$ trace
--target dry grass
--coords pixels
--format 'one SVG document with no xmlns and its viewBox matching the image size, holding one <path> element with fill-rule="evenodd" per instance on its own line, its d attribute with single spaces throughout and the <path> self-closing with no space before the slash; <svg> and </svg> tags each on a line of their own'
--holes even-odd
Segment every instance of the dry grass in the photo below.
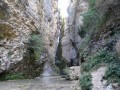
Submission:
<svg viewBox="0 0 120 90">
<path fill-rule="evenodd" d="M 7 17 L 5 17 L 5 12 L 0 8 L 0 19 L 3 20 Z"/>
<path fill-rule="evenodd" d="M 3 38 L 9 39 L 17 37 L 16 36 L 15 32 L 13 30 L 12 26 L 8 24 L 0 24 L 0 39 L 5 39 Z"/>
</svg>

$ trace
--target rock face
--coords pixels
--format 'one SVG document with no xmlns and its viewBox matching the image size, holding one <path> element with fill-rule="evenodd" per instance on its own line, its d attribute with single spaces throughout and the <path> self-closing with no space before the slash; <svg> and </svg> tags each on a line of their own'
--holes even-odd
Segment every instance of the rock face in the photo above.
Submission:
<svg viewBox="0 0 120 90">
<path fill-rule="evenodd" d="M 60 25 L 60 21 L 59 12 L 57 6 L 57 0 L 0 0 L 0 73 L 1 73 L 6 70 L 10 69 L 11 65 L 15 64 L 23 60 L 24 60 L 23 56 L 26 51 L 26 45 L 28 42 L 29 37 L 30 39 L 30 34 L 32 34 L 32 32 L 36 31 L 36 30 L 40 32 L 40 35 L 42 35 L 42 38 L 44 42 L 44 46 L 48 51 L 47 56 L 51 57 L 50 58 L 48 61 L 52 63 L 54 63 L 54 60 L 57 46 L 59 41 Z"/>
<path fill-rule="evenodd" d="M 79 65 L 79 54 L 78 50 L 81 40 L 80 35 L 79 37 L 78 31 L 81 24 L 82 26 L 82 21 L 83 17 L 79 15 L 81 14 L 85 12 L 86 12 L 86 11 L 88 7 L 88 5 L 86 1 L 84 0 L 72 0 L 70 3 L 69 7 L 68 8 L 68 12 L 69 16 L 66 21 L 66 24 L 64 32 L 64 37 L 62 39 L 62 46 L 63 52 L 62 54 L 65 59 L 69 62 L 73 62 L 73 65 Z"/>
<path fill-rule="evenodd" d="M 42 9 L 45 11 L 43 19 L 44 24 L 43 22 L 42 26 L 44 29 L 43 28 L 43 33 L 42 33 L 44 37 L 43 37 L 45 41 L 47 50 L 48 50 L 50 56 L 53 61 L 51 62 L 54 62 L 56 50 L 59 42 L 60 28 L 61 28 L 60 23 L 60 19 L 59 12 L 57 6 L 58 6 L 57 4 L 57 0 L 52 1 L 54 0 L 45 0 L 44 2 L 44 6 L 46 6 Z"/>
</svg>

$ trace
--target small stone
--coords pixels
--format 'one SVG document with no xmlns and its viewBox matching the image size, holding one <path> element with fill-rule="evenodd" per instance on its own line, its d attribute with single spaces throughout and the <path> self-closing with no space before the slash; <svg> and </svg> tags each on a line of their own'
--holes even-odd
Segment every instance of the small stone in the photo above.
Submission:
<svg viewBox="0 0 120 90">
<path fill-rule="evenodd" d="M 119 84 L 118 83 L 114 83 L 112 84 L 113 88 L 118 88 L 119 86 Z"/>
<path fill-rule="evenodd" d="M 78 80 L 80 76 L 80 66 L 72 66 L 74 67 L 70 67 L 68 75 L 70 81 L 71 80 Z"/>
<path fill-rule="evenodd" d="M 107 86 L 107 80 L 105 80 L 102 82 L 104 86 Z"/>
<path fill-rule="evenodd" d="M 113 90 L 112 84 L 108 84 L 110 85 L 106 87 L 106 90 Z"/>
</svg>

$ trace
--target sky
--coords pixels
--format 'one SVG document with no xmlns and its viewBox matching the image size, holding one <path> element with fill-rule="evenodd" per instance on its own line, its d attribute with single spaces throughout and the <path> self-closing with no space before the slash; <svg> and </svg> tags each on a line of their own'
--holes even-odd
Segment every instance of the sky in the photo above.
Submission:
<svg viewBox="0 0 120 90">
<path fill-rule="evenodd" d="M 60 10 L 61 16 L 64 18 L 68 16 L 67 11 L 68 5 L 69 7 L 69 1 L 71 0 L 58 0 L 58 6 Z"/>
</svg>

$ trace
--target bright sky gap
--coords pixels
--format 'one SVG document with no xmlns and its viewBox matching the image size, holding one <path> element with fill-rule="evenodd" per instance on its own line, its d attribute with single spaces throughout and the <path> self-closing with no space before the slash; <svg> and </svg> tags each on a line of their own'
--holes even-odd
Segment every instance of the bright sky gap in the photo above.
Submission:
<svg viewBox="0 0 120 90">
<path fill-rule="evenodd" d="M 71 0 L 58 0 L 58 6 L 60 10 L 61 15 L 63 18 L 68 17 L 67 9 L 69 5 L 70 1 Z"/>
</svg>

